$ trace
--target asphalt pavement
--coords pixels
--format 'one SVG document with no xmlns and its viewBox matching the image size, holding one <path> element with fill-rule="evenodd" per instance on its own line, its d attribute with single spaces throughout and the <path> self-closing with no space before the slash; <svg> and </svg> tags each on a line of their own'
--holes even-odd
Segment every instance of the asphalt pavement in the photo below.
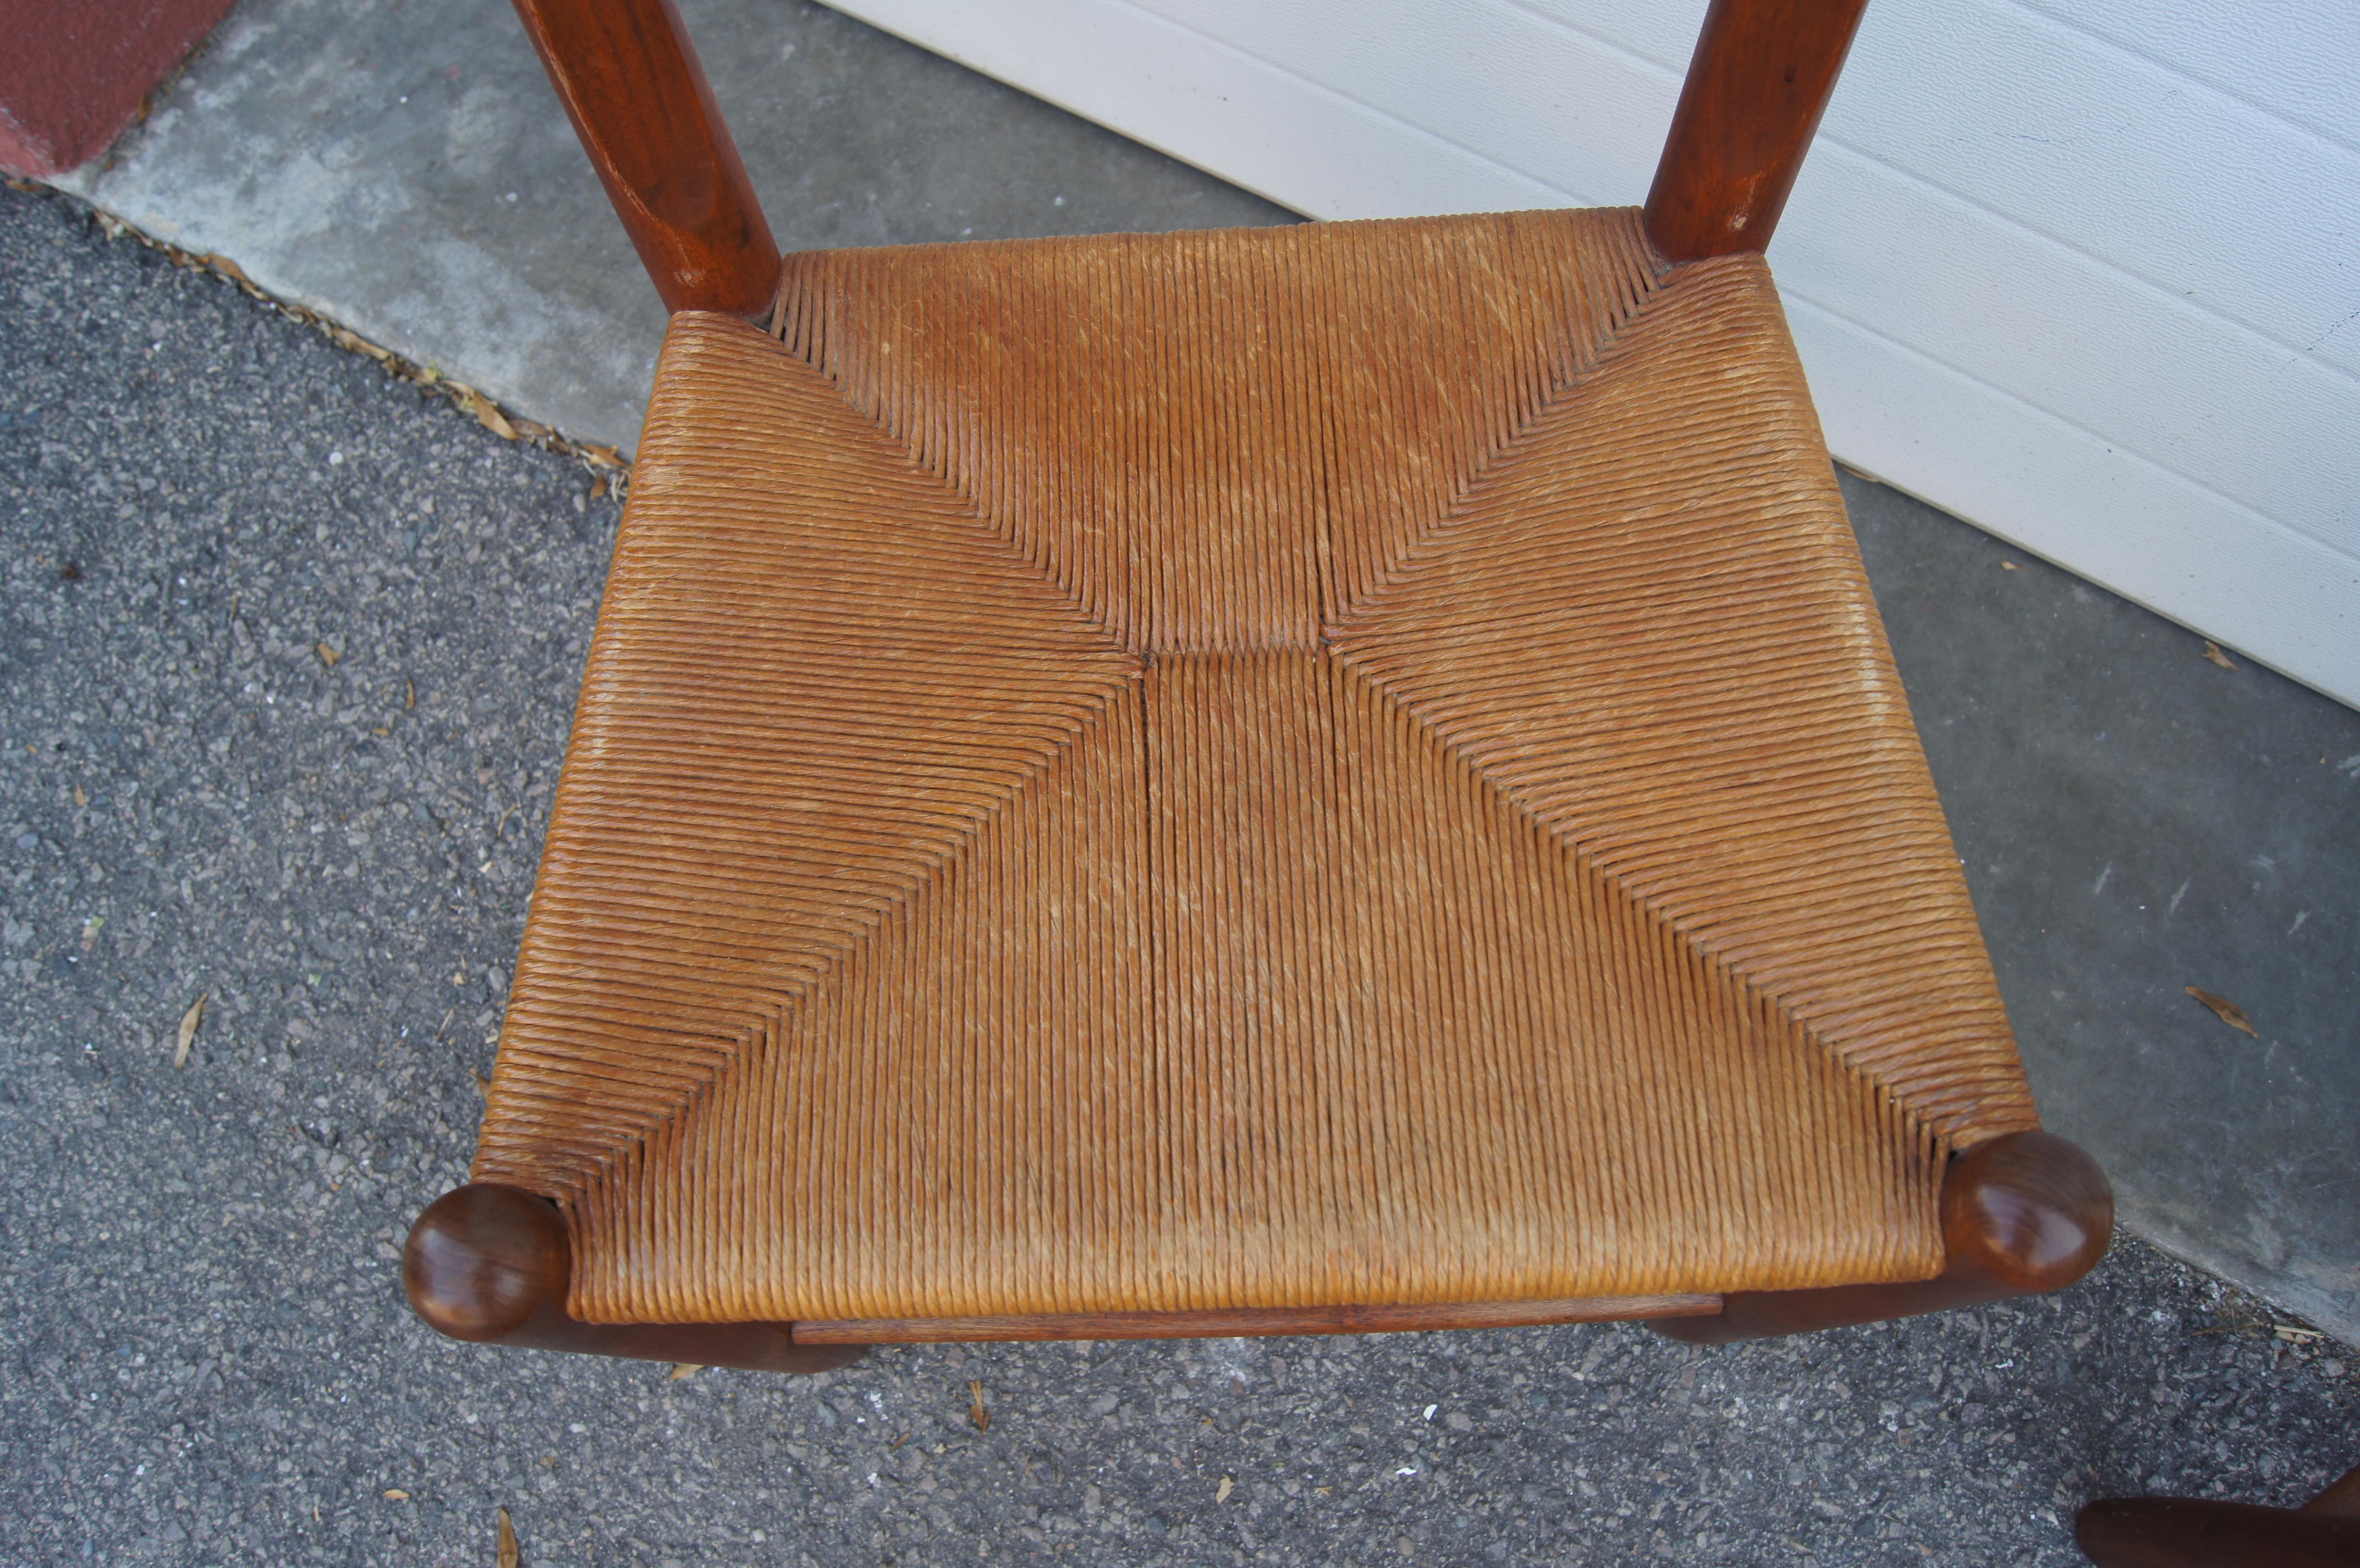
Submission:
<svg viewBox="0 0 2360 1568">
<path fill-rule="evenodd" d="M 512 1517 L 526 1564 L 1305 1563 L 2071 1564 L 2070 1513 L 2087 1497 L 2153 1489 L 2293 1504 L 2360 1459 L 2360 1378 L 2353 1354 L 2265 1303 L 2126 1237 L 2092 1279 L 2056 1297 L 1754 1346 L 1697 1351 L 1627 1325 L 1328 1339 L 881 1349 L 849 1370 L 806 1380 L 485 1349 L 438 1341 L 406 1312 L 396 1275 L 399 1240 L 422 1203 L 462 1179 L 617 508 L 580 458 L 510 441 L 306 324 L 128 237 L 109 238 L 72 199 L 0 193 L 0 1563 L 494 1564 L 497 1509 Z"/>
</svg>

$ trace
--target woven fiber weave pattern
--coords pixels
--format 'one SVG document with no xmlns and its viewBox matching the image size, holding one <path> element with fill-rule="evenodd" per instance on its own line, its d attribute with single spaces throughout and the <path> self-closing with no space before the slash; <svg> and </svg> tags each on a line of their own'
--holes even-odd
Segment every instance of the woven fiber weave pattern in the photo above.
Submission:
<svg viewBox="0 0 2360 1568">
<path fill-rule="evenodd" d="M 911 1318 L 1635 1296 L 1925 1278 L 1941 1266 L 1932 1206 L 1946 1150 L 2033 1123 L 2027 1094 L 1766 273 L 1753 257 L 1656 273 L 1630 213 L 1609 211 L 791 256 L 776 339 L 720 317 L 677 316 L 667 343 L 509 1008 L 476 1174 L 556 1196 L 576 1239 L 573 1311 L 589 1321 Z"/>
</svg>

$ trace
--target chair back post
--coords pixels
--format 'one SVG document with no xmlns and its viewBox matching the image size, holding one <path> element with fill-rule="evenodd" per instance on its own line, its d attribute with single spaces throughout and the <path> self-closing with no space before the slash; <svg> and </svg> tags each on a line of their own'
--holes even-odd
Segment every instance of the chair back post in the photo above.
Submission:
<svg viewBox="0 0 2360 1568">
<path fill-rule="evenodd" d="M 672 0 L 514 0 L 515 5 L 595 169 L 668 310 L 714 310 L 752 319 L 768 311 L 776 296 L 780 254 Z"/>
<path fill-rule="evenodd" d="M 1650 240 L 1666 259 L 1677 263 L 1767 247 L 1865 8 L 1866 0 L 1711 0 L 1644 212 L 1644 225 Z"/>
</svg>

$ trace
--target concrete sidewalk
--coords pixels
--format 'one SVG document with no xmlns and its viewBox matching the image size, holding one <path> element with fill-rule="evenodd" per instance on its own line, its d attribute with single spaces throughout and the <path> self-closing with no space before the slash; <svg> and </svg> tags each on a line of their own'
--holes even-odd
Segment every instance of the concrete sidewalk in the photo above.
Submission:
<svg viewBox="0 0 2360 1568">
<path fill-rule="evenodd" d="M 1848 497 L 2046 1117 L 2106 1162 L 2133 1228 L 2360 1344 L 2360 715 L 2267 672 L 2208 663 L 2200 638 L 1875 485 L 1848 482 Z M 71 187 L 149 234 L 231 258 L 257 281 L 580 439 L 632 444 L 662 315 L 507 7 L 424 0 L 356 9 L 327 0 L 246 0 L 138 131 Z M 803 0 L 755 7 L 692 0 L 684 7 L 782 244 L 789 247 L 1283 222 L 1286 213 L 1134 145 Z M 2191 985 L 2241 1005 L 2256 1032 L 2240 1033 L 2190 996 Z"/>
<path fill-rule="evenodd" d="M 241 5 L 114 157 L 60 182 L 148 233 L 188 250 L 230 256 L 262 288 L 327 315 L 421 365 L 432 365 L 578 440 L 634 446 L 664 316 L 508 5 L 423 0 L 357 7 L 333 0 L 261 0 Z M 787 250 L 928 241 L 1293 222 L 1273 205 L 805 0 L 750 6 L 688 0 L 682 5 L 780 244 Z"/>
</svg>

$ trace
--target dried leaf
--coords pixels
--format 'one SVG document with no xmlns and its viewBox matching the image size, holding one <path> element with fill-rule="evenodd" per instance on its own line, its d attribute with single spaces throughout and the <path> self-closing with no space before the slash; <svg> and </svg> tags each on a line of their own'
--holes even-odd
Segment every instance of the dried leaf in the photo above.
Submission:
<svg viewBox="0 0 2360 1568">
<path fill-rule="evenodd" d="M 618 469 L 624 465 L 615 447 L 591 444 L 585 444 L 579 449 L 583 456 L 595 466 Z"/>
<path fill-rule="evenodd" d="M 2184 987 L 2187 993 L 2211 1009 L 2230 1026 L 2256 1038 L 2257 1033 L 2245 1012 L 2235 1004 L 2222 996 L 2207 992 L 2192 985 Z"/>
<path fill-rule="evenodd" d="M 77 808 L 85 808 L 88 803 L 88 798 L 82 787 L 77 783 L 73 789 L 73 796 L 74 803 Z"/>
<path fill-rule="evenodd" d="M 519 1568 L 521 1557 L 519 1542 L 508 1510 L 502 1508 L 497 1510 L 496 1545 L 497 1568 Z"/>
<path fill-rule="evenodd" d="M 414 682 L 406 680 L 404 683 L 405 687 L 405 710 L 415 710 L 415 698 Z"/>
<path fill-rule="evenodd" d="M 604 498 L 609 491 L 609 481 L 605 474 L 595 475 L 588 493 L 588 500 L 595 501 Z"/>
<path fill-rule="evenodd" d="M 1220 1479 L 1216 1495 L 1216 1502 L 1225 1502 L 1236 1487 L 1232 1477 L 1225 1475 Z"/>
<path fill-rule="evenodd" d="M 2233 670 L 2238 668 L 2215 642 L 2208 640 L 2204 643 L 2203 657 L 2209 661 L 2223 669 Z"/>
<path fill-rule="evenodd" d="M 339 346 L 348 350 L 361 353 L 381 362 L 392 359 L 391 352 L 341 326 L 330 326 L 330 339 Z"/>
<path fill-rule="evenodd" d="M 518 431 L 494 403 L 470 390 L 463 400 L 463 406 L 486 428 L 505 440 L 512 441 L 518 440 Z"/>
<path fill-rule="evenodd" d="M 406 1490 L 399 1488 L 388 1488 L 380 1494 L 385 1500 L 395 1501 L 405 1501 L 410 1499 L 411 1495 Z"/>
<path fill-rule="evenodd" d="M 2015 572 L 2020 570 L 2018 564 L 2011 561 L 2002 561 L 2001 566 L 2004 571 Z"/>
<path fill-rule="evenodd" d="M 177 1069 L 184 1067 L 202 1020 L 206 1001 L 206 994 L 201 993 L 184 1014 L 179 1026 L 173 1065 Z"/>
<path fill-rule="evenodd" d="M 42 192 L 43 187 L 34 182 L 11 176 L 0 177 L 0 183 L 4 183 L 10 190 L 27 194 L 37 194 Z"/>
<path fill-rule="evenodd" d="M 2278 1338 L 2298 1345 L 2308 1344 L 2322 1340 L 2323 1336 L 2321 1332 L 2290 1324 L 2273 1323 L 2273 1330 Z"/>
<path fill-rule="evenodd" d="M 977 1430 L 981 1432 L 988 1432 L 990 1425 L 990 1414 L 984 1401 L 983 1386 L 979 1380 L 970 1380 L 971 1400 L 970 1418 Z"/>
<path fill-rule="evenodd" d="M 333 668 L 342 657 L 342 651 L 322 641 L 315 644 L 315 652 L 324 665 Z"/>
<path fill-rule="evenodd" d="M 100 933 L 106 922 L 103 916 L 91 916 L 86 919 L 81 935 L 80 945 L 82 952 L 87 953 L 94 948 Z"/>
<path fill-rule="evenodd" d="M 680 1363 L 673 1366 L 668 1376 L 668 1381 L 680 1381 L 689 1378 L 704 1369 L 703 1364 Z"/>
<path fill-rule="evenodd" d="M 250 280 L 238 265 L 227 257 L 217 253 L 207 253 L 199 258 L 210 268 L 240 284 L 248 284 Z"/>
</svg>

